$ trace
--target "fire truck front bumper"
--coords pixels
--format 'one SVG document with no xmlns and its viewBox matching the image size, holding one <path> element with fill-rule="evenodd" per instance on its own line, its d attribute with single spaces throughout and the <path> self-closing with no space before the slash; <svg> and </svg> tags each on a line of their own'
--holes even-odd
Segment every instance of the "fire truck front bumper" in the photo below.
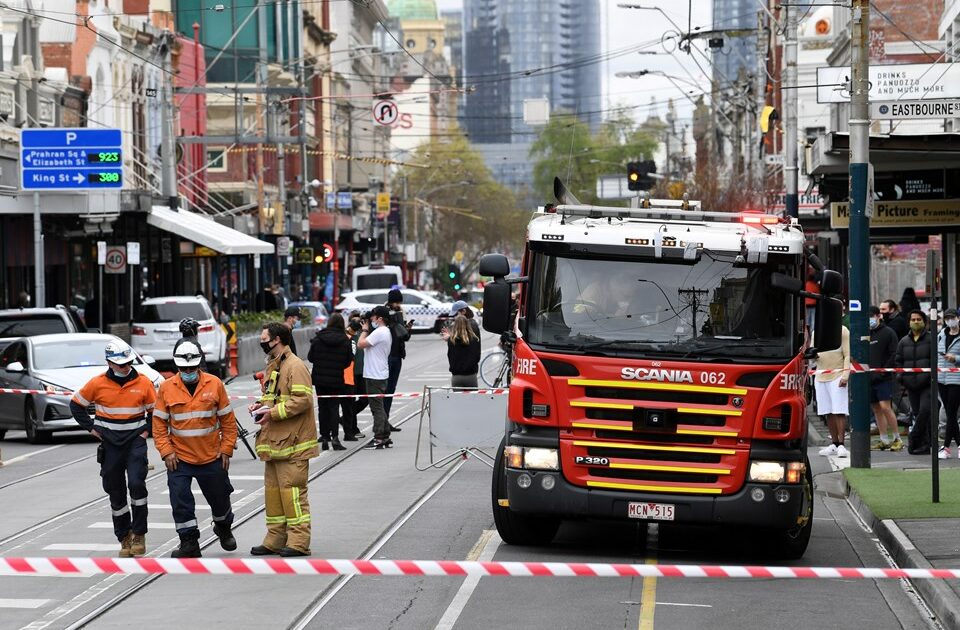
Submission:
<svg viewBox="0 0 960 630">
<path fill-rule="evenodd" d="M 711 496 L 652 493 L 584 488 L 570 483 L 558 471 L 540 471 L 506 468 L 507 492 L 510 510 L 519 513 L 570 518 L 668 520 L 678 523 L 721 525 L 760 525 L 773 528 L 788 528 L 795 525 L 803 504 L 803 485 L 747 483 L 739 492 L 727 495 Z M 655 504 L 672 508 L 659 508 L 655 511 L 638 509 L 636 504 Z M 661 516 L 630 516 L 645 513 Z"/>
</svg>

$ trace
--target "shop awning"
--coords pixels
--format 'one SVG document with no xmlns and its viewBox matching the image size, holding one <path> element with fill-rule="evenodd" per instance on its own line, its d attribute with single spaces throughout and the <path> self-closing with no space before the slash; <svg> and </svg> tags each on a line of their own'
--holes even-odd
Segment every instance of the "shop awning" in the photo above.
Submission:
<svg viewBox="0 0 960 630">
<path fill-rule="evenodd" d="M 174 211 L 165 206 L 153 206 L 147 218 L 149 224 L 214 250 L 225 255 L 274 254 L 274 245 L 252 237 L 229 227 L 220 224 L 202 215 L 184 210 Z"/>
</svg>

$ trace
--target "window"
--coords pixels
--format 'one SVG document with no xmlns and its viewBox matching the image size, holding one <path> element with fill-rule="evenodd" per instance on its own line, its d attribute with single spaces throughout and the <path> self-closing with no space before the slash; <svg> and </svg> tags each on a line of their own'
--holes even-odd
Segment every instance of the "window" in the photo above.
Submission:
<svg viewBox="0 0 960 630">
<path fill-rule="evenodd" d="M 30 336 L 44 334 L 63 333 L 72 332 L 68 327 L 62 316 L 55 314 L 48 315 L 19 315 L 7 317 L 0 321 L 0 337 L 13 337 Z"/>
<path fill-rule="evenodd" d="M 406 40 L 406 48 L 411 49 L 415 48 L 416 44 L 415 40 L 411 38 Z"/>
<path fill-rule="evenodd" d="M 208 148 L 206 154 L 206 160 L 208 164 L 208 172 L 227 172 L 227 153 L 225 148 L 221 147 L 217 147 L 215 148 Z"/>
<path fill-rule="evenodd" d="M 426 300 L 422 297 L 415 294 L 403 293 L 403 304 L 410 305 L 421 306 Z"/>
<path fill-rule="evenodd" d="M 188 317 L 200 321 L 213 319 L 212 315 L 202 303 L 196 302 L 188 302 L 180 303 L 179 302 L 143 305 L 136 322 L 149 324 L 171 322 L 177 322 Z"/>
</svg>

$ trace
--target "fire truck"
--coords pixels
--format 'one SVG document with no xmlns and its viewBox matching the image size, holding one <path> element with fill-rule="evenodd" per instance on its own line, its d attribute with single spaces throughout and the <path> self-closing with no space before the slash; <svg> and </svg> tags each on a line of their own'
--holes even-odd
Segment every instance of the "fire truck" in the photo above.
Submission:
<svg viewBox="0 0 960 630">
<path fill-rule="evenodd" d="M 483 328 L 502 335 L 513 355 L 505 436 L 496 456 L 492 487 L 492 507 L 498 532 L 507 544 L 541 545 L 550 543 L 563 519 L 623 519 L 750 528 L 778 557 L 801 558 L 811 534 L 814 501 L 807 447 L 806 397 L 808 359 L 840 346 L 842 276 L 823 267 L 806 248 L 798 220 L 760 213 L 707 211 L 696 201 L 635 199 L 628 208 L 584 205 L 558 194 L 559 204 L 539 208 L 529 224 L 521 277 L 509 278 L 509 261 L 501 254 L 487 254 L 480 262 L 480 274 L 494 279 L 485 286 Z M 805 325 L 804 298 L 817 299 L 813 339 Z M 805 292 L 808 265 L 818 270 L 819 294 Z"/>
</svg>

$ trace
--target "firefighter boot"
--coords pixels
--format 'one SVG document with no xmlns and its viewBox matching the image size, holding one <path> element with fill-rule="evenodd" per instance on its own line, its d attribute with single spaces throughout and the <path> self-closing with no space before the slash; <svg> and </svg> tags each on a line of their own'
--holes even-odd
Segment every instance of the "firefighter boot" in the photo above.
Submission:
<svg viewBox="0 0 960 630">
<path fill-rule="evenodd" d="M 130 555 L 135 557 L 138 556 L 142 556 L 146 554 L 145 538 L 145 534 L 130 534 L 131 538 L 130 545 Z"/>
<path fill-rule="evenodd" d="M 176 558 L 201 558 L 201 550 L 199 544 L 199 531 L 194 530 L 180 535 L 180 544 L 178 548 L 171 553 L 171 557 Z"/>
<path fill-rule="evenodd" d="M 214 523 L 213 530 L 219 539 L 222 548 L 227 551 L 235 551 L 237 548 L 237 541 L 232 533 L 231 526 L 226 524 Z"/>
<path fill-rule="evenodd" d="M 133 535 L 129 531 L 120 543 L 121 547 L 118 556 L 122 558 L 128 558 L 132 556 L 131 549 L 131 543 Z"/>
</svg>

